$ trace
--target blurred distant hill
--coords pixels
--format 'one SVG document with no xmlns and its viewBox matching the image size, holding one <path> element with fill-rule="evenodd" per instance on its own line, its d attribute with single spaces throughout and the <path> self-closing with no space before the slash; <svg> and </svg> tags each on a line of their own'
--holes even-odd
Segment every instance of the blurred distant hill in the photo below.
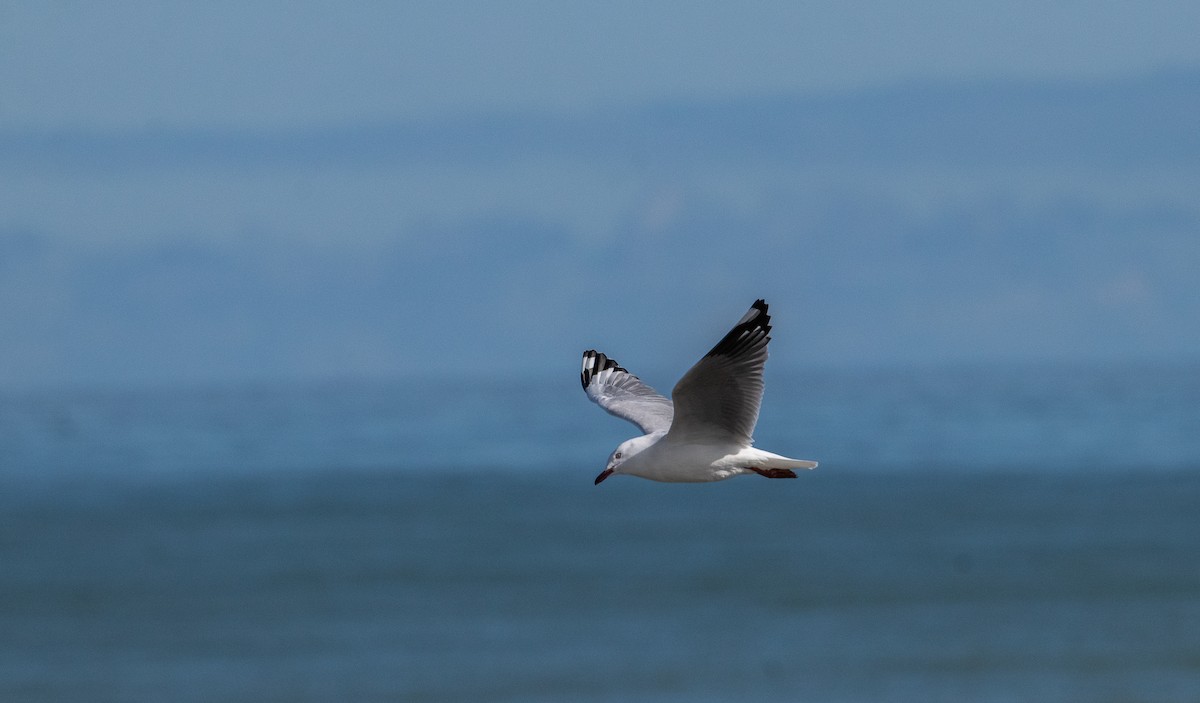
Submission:
<svg viewBox="0 0 1200 703">
<path fill-rule="evenodd" d="M 97 169 L 298 166 L 363 165 L 430 160 L 463 164 L 543 157 L 611 161 L 615 158 L 693 162 L 698 159 L 757 159 L 845 164 L 924 164 L 1010 166 L 1079 164 L 1122 167 L 1175 165 L 1195 170 L 1200 159 L 1200 136 L 1194 122 L 1200 108 L 1200 71 L 1180 70 L 1092 83 L 1032 84 L 1011 82 L 909 85 L 857 92 L 753 97 L 720 101 L 683 101 L 556 115 L 473 115 L 439 121 L 323 126 L 288 133 L 156 128 L 118 133 L 0 133 L 0 155 L 10 167 Z"/>
<path fill-rule="evenodd" d="M 572 373 L 578 350 L 599 345 L 631 366 L 640 357 L 671 368 L 685 364 L 760 295 L 773 302 L 786 364 L 869 364 L 1038 360 L 1144 360 L 1200 357 L 1200 71 L 1178 70 L 1084 84 L 981 83 L 905 85 L 876 90 L 597 108 L 587 113 L 472 115 L 431 122 L 316 126 L 295 132 L 187 131 L 152 126 L 131 133 L 0 133 L 0 333 L 0 383 L 158 382 L 305 376 L 482 373 L 480 363 L 514 373 Z"/>
</svg>

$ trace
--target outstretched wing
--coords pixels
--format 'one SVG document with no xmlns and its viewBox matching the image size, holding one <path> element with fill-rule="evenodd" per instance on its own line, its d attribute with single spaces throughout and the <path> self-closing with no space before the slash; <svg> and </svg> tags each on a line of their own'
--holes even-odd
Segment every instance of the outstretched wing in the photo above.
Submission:
<svg viewBox="0 0 1200 703">
<path fill-rule="evenodd" d="M 640 427 L 645 434 L 669 429 L 672 423 L 673 411 L 672 403 L 604 354 L 589 349 L 583 355 L 581 377 L 582 384 L 587 396 L 611 414 L 631 422 Z"/>
<path fill-rule="evenodd" d="M 767 304 L 760 298 L 723 339 L 682 377 L 672 392 L 674 403 L 674 423 L 670 429 L 670 437 L 678 439 L 703 438 L 707 441 L 719 440 L 730 441 L 749 447 L 757 420 L 764 388 L 763 375 L 771 327 Z"/>
</svg>

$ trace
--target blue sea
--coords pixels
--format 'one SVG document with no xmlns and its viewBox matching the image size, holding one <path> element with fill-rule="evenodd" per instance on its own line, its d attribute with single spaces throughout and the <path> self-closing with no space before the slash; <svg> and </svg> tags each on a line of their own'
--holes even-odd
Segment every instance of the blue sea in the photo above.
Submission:
<svg viewBox="0 0 1200 703">
<path fill-rule="evenodd" d="M 789 482 L 743 477 L 717 484 L 665 485 L 624 477 L 592 485 L 610 450 L 635 430 L 587 403 L 571 365 L 559 377 L 233 384 L 177 388 L 12 390 L 0 393 L 0 701 L 1200 701 L 1200 364 L 1044 365 L 769 373 L 758 445 L 822 464 Z"/>
</svg>

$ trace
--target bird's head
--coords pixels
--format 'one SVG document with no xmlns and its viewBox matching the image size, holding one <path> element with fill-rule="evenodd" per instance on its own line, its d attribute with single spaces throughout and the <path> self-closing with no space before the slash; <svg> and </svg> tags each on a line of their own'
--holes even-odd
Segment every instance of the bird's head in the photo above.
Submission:
<svg viewBox="0 0 1200 703">
<path fill-rule="evenodd" d="M 654 439 L 648 435 L 627 440 L 619 445 L 610 455 L 605 469 L 594 479 L 597 485 L 614 473 L 623 473 L 622 468 L 627 462 L 653 443 Z"/>
</svg>

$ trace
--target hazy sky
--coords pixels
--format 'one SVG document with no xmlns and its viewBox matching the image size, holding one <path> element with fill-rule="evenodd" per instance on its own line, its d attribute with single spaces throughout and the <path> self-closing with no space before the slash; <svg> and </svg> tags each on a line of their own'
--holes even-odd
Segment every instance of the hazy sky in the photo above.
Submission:
<svg viewBox="0 0 1200 703">
<path fill-rule="evenodd" d="M 452 114 L 466 110 L 581 109 L 590 105 L 675 97 L 740 96 L 800 89 L 849 89 L 908 80 L 993 77 L 1098 77 L 1200 63 L 1200 2 L 1052 2 L 963 3 L 956 0 L 922 0 L 911 2 L 566 3 L 525 1 L 507 2 L 314 3 L 310 2 L 0 2 L 0 129 L 93 129 L 153 126 L 281 126 Z"/>
<path fill-rule="evenodd" d="M 625 361 L 686 358 L 757 297 L 769 298 L 782 330 L 780 365 L 1043 359 L 1194 358 L 1200 346 L 1195 275 L 1200 249 L 1195 130 L 1200 2 L 605 3 L 0 2 L 0 385 L 361 376 L 477 371 L 481 347 L 514 371 L 575 379 L 579 351 L 595 345 Z"/>
</svg>

